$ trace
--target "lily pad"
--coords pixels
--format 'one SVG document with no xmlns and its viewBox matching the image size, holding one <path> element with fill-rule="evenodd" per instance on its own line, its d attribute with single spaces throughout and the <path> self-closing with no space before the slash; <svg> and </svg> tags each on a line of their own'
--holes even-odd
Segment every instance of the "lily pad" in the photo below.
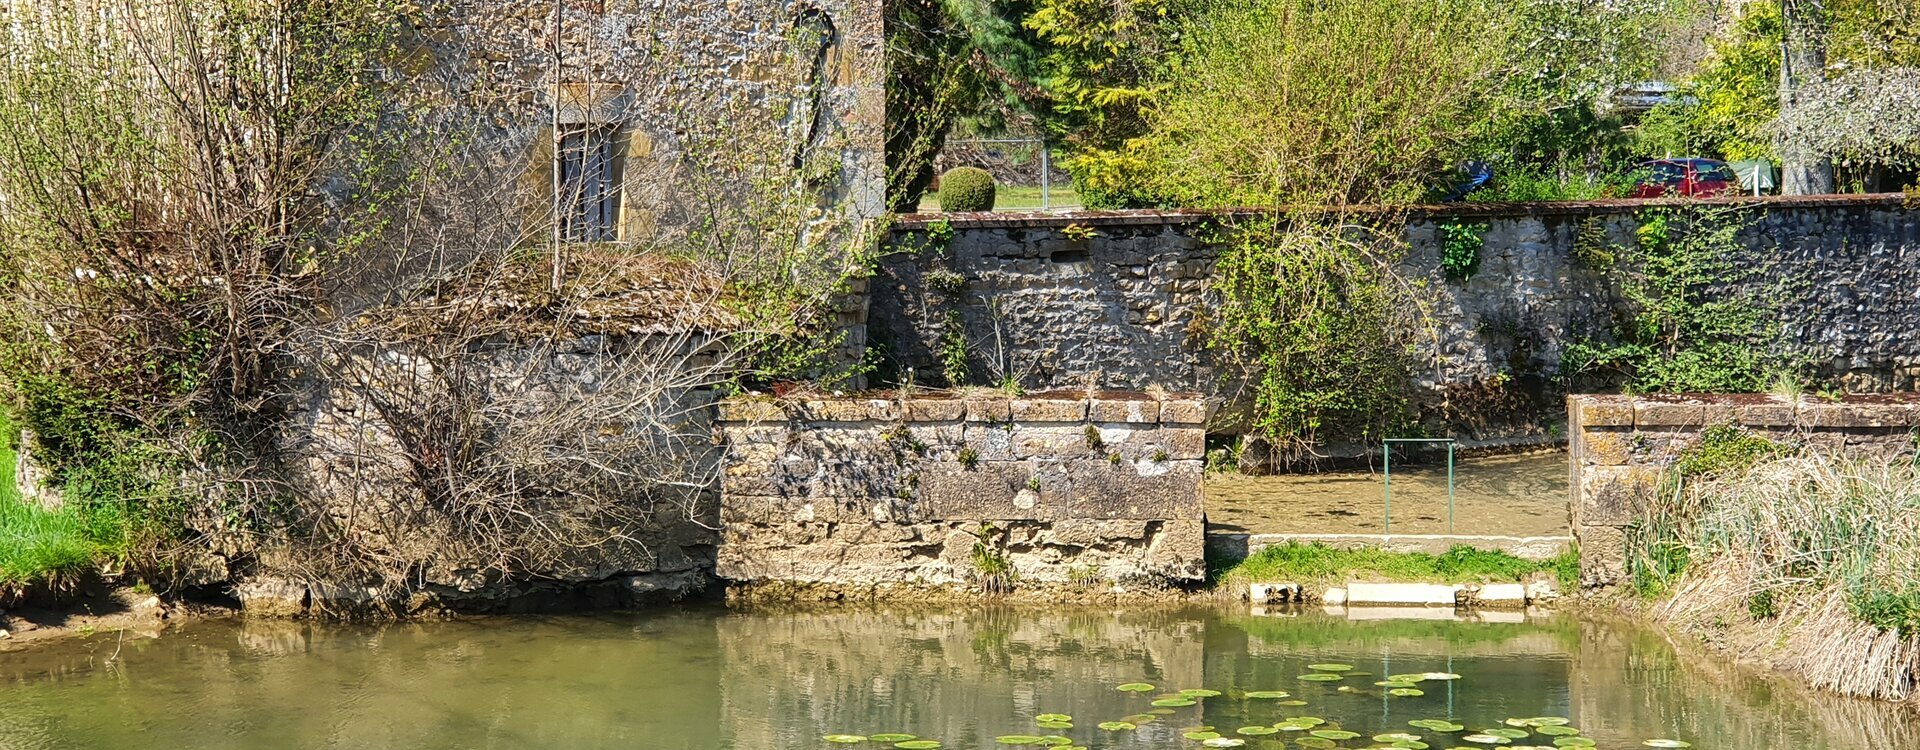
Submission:
<svg viewBox="0 0 1920 750">
<path fill-rule="evenodd" d="M 1536 733 L 1549 736 L 1571 736 L 1580 734 L 1580 730 L 1569 726 L 1559 725 L 1546 725 L 1535 728 Z"/>
<path fill-rule="evenodd" d="M 1291 694 L 1285 691 L 1250 691 L 1244 694 L 1244 697 L 1250 699 L 1281 699 L 1289 697 Z"/>
<path fill-rule="evenodd" d="M 1143 724 L 1157 721 L 1159 717 L 1152 714 L 1143 713 L 1122 717 L 1119 723 Z"/>
<path fill-rule="evenodd" d="M 1161 707 L 1150 709 L 1143 713 L 1163 716 L 1177 713 L 1174 709 L 1170 708 Z"/>
<path fill-rule="evenodd" d="M 1571 720 L 1564 717 L 1534 717 L 1525 720 L 1529 726 L 1539 727 L 1554 726 L 1564 726 L 1570 724 Z"/>
<path fill-rule="evenodd" d="M 1184 689 L 1179 691 L 1179 695 L 1191 698 L 1196 698 L 1215 697 L 1221 695 L 1220 691 L 1205 689 Z"/>
<path fill-rule="evenodd" d="M 1041 746 L 1058 747 L 1070 746 L 1074 741 L 1070 738 L 1058 735 L 1049 735 L 1039 738 L 1039 742 L 1033 743 Z"/>
<path fill-rule="evenodd" d="M 865 742 L 869 739 L 866 736 L 846 734 L 829 734 L 821 738 L 827 742 L 843 744 L 852 744 Z"/>
<path fill-rule="evenodd" d="M 1407 722 L 1410 726 L 1448 733 L 1461 731 L 1465 729 L 1464 725 L 1457 724 L 1443 719 L 1418 719 Z"/>
<path fill-rule="evenodd" d="M 1110 721 L 1097 724 L 1098 728 L 1108 731 L 1124 731 L 1137 729 L 1137 724 L 1126 721 Z"/>
<path fill-rule="evenodd" d="M 1470 734 L 1459 738 L 1463 741 L 1479 744 L 1498 745 L 1512 744 L 1512 739 L 1496 735 L 1480 734 Z"/>
<path fill-rule="evenodd" d="M 1330 673 L 1312 673 L 1298 676 L 1298 679 L 1305 681 L 1328 682 L 1337 681 L 1342 679 L 1341 675 Z"/>
<path fill-rule="evenodd" d="M 1389 675 L 1385 678 L 1390 681 L 1401 682 L 1419 682 L 1427 679 L 1426 673 L 1407 673 L 1405 674 L 1397 674 Z"/>
<path fill-rule="evenodd" d="M 1286 723 L 1297 724 L 1305 726 L 1309 728 L 1326 724 L 1326 720 L 1318 717 L 1290 717 L 1285 720 Z"/>
<path fill-rule="evenodd" d="M 1429 744 L 1422 741 L 1415 740 L 1413 741 L 1402 741 L 1393 743 L 1392 747 L 1404 750 L 1428 750 Z"/>
<path fill-rule="evenodd" d="M 1237 738 L 1231 738 L 1217 737 L 1202 742 L 1203 746 L 1215 748 L 1225 748 L 1240 747 L 1245 745 L 1245 741 Z"/>
<path fill-rule="evenodd" d="M 1158 707 L 1184 707 L 1196 705 L 1196 701 L 1188 698 L 1166 698 L 1152 701 L 1151 705 Z"/>
<path fill-rule="evenodd" d="M 999 744 L 1010 745 L 1029 745 L 1038 744 L 1043 738 L 1039 736 L 1027 735 L 1003 735 L 995 738 L 995 742 Z"/>
<path fill-rule="evenodd" d="M 1372 683 L 1376 686 L 1395 688 L 1412 687 L 1417 683 L 1409 681 L 1390 680 L 1378 681 Z"/>
<path fill-rule="evenodd" d="M 1401 697 L 1411 697 L 1422 696 L 1425 694 L 1423 690 L 1409 687 L 1404 688 L 1395 688 L 1388 691 L 1390 695 Z"/>
<path fill-rule="evenodd" d="M 1131 692 L 1152 692 L 1158 688 L 1150 684 L 1137 682 L 1119 685 L 1116 689 L 1120 691 Z"/>
<path fill-rule="evenodd" d="M 1560 747 L 1592 747 L 1597 743 L 1589 738 L 1577 736 L 1557 737 L 1553 742 L 1554 745 Z"/>
<path fill-rule="evenodd" d="M 870 735 L 867 739 L 873 742 L 884 743 L 896 743 L 918 739 L 916 735 L 900 733 L 881 733 Z"/>
<path fill-rule="evenodd" d="M 1304 706 L 1308 704 L 1306 700 L 1293 699 L 1283 700 L 1278 702 L 1276 705 L 1293 707 Z"/>
<path fill-rule="evenodd" d="M 1307 748 L 1312 748 L 1316 750 L 1325 750 L 1336 747 L 1335 741 L 1317 737 L 1303 737 L 1295 741 L 1296 746 Z"/>
<path fill-rule="evenodd" d="M 1409 733 L 1400 732 L 1402 733 L 1388 733 L 1375 735 L 1372 739 L 1377 742 L 1388 743 L 1419 741 L 1422 737 Z"/>
<path fill-rule="evenodd" d="M 938 741 L 930 740 L 922 740 L 916 739 L 897 743 L 893 746 L 899 750 L 937 750 L 941 746 Z"/>
<path fill-rule="evenodd" d="M 1647 747 L 1660 748 L 1690 748 L 1692 744 L 1684 741 L 1669 739 L 1650 739 L 1643 741 L 1642 745 Z"/>
<path fill-rule="evenodd" d="M 1353 665 L 1334 663 L 1321 663 L 1317 664 L 1309 664 L 1308 669 L 1321 672 L 1348 672 L 1354 669 Z"/>
<path fill-rule="evenodd" d="M 1512 728 L 1493 728 L 1484 730 L 1483 729 L 1482 734 L 1511 739 L 1518 739 L 1526 737 L 1529 733 L 1525 730 Z"/>
<path fill-rule="evenodd" d="M 1043 721 L 1036 722 L 1036 726 L 1044 729 L 1061 730 L 1072 729 L 1074 726 L 1072 722 L 1066 721 Z"/>
<path fill-rule="evenodd" d="M 1361 736 L 1359 733 L 1345 730 L 1315 730 L 1310 733 L 1312 736 L 1330 740 L 1343 740 L 1356 738 Z"/>
<path fill-rule="evenodd" d="M 1274 734 L 1280 731 L 1274 727 L 1257 725 L 1253 726 L 1242 727 L 1235 731 L 1237 734 L 1249 736 L 1261 736 Z"/>
<path fill-rule="evenodd" d="M 1219 733 L 1211 731 L 1191 731 L 1183 733 L 1183 737 L 1189 740 L 1202 741 L 1222 737 Z"/>
<path fill-rule="evenodd" d="M 1070 715 L 1054 713 L 1046 713 L 1035 716 L 1036 722 L 1064 722 L 1073 720 Z"/>
</svg>

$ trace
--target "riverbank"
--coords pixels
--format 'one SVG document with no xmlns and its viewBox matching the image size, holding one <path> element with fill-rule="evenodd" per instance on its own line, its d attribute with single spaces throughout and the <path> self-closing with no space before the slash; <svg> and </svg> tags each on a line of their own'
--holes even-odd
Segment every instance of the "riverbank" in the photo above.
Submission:
<svg viewBox="0 0 1920 750">
<path fill-rule="evenodd" d="M 106 637 L 159 638 L 164 631 L 195 621 L 236 617 L 239 613 L 237 609 L 216 604 L 159 596 L 141 587 L 114 584 L 93 580 L 57 597 L 44 594 L 30 596 L 8 608 L 0 610 L 0 653 L 13 652 L 74 639 Z"/>
</svg>

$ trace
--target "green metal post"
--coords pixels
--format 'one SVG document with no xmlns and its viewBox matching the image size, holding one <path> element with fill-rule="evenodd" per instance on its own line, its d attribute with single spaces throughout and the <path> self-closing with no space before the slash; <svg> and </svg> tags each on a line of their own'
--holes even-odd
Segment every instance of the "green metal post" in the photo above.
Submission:
<svg viewBox="0 0 1920 750">
<path fill-rule="evenodd" d="M 1383 463 L 1385 478 L 1383 534 L 1390 534 L 1391 516 L 1391 441 L 1385 441 L 1383 445 Z"/>
<path fill-rule="evenodd" d="M 1454 533 L 1454 463 L 1455 446 L 1454 442 L 1447 442 L 1448 456 L 1448 477 L 1447 481 L 1448 501 L 1448 532 L 1450 536 Z"/>
</svg>

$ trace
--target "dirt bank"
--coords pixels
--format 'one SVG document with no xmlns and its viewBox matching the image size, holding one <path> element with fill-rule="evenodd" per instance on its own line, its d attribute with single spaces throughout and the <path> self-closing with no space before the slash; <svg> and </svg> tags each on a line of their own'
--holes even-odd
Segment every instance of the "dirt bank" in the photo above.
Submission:
<svg viewBox="0 0 1920 750">
<path fill-rule="evenodd" d="M 23 650 L 38 645 L 73 638 L 113 637 L 117 638 L 156 637 L 167 628 L 195 619 L 230 616 L 236 611 L 222 606 L 162 597 L 138 587 L 95 581 L 59 596 L 41 595 L 28 598 L 24 603 L 0 611 L 0 653 Z"/>
</svg>

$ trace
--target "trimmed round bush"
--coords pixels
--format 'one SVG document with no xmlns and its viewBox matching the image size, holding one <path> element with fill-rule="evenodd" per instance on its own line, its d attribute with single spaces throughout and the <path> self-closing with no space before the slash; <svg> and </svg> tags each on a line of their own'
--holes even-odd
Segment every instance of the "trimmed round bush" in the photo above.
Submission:
<svg viewBox="0 0 1920 750">
<path fill-rule="evenodd" d="M 943 174 L 940 181 L 939 199 L 943 212 L 967 212 L 988 211 L 993 210 L 996 188 L 992 175 L 983 169 L 971 167 L 958 167 Z"/>
</svg>

